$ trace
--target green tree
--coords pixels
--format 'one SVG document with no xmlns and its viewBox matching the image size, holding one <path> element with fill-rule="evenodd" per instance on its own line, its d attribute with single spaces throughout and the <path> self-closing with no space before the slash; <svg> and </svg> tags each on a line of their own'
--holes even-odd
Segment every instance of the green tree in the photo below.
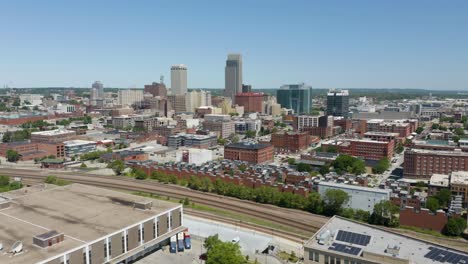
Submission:
<svg viewBox="0 0 468 264">
<path fill-rule="evenodd" d="M 397 227 L 399 224 L 399 220 L 396 215 L 399 213 L 399 207 L 395 205 L 394 205 L 389 201 L 382 201 L 376 204 L 375 204 L 373 212 L 370 216 L 369 220 L 369 224 L 382 225 L 390 227 Z"/>
<path fill-rule="evenodd" d="M 23 187 L 23 184 L 22 183 L 18 181 L 13 181 L 15 182 L 11 182 L 9 186 L 9 190 L 15 190 L 19 189 Z"/>
<path fill-rule="evenodd" d="M 439 129 L 440 125 L 439 127 L 439 124 L 432 124 L 431 128 L 434 129 Z"/>
<path fill-rule="evenodd" d="M 426 202 L 426 208 L 435 213 L 440 207 L 439 201 L 438 199 L 433 197 L 429 197 Z"/>
<path fill-rule="evenodd" d="M 307 197 L 306 202 L 305 209 L 310 212 L 316 214 L 321 214 L 323 211 L 323 201 L 322 201 L 319 193 L 317 192 L 311 192 Z"/>
<path fill-rule="evenodd" d="M 242 164 L 238 166 L 238 169 L 242 172 L 244 172 L 247 168 L 248 167 L 244 164 Z"/>
<path fill-rule="evenodd" d="M 460 236 L 466 228 L 467 226 L 467 221 L 462 217 L 459 217 L 455 218 L 450 218 L 447 223 L 445 227 L 444 233 L 447 235 L 452 236 Z"/>
<path fill-rule="evenodd" d="M 308 172 L 312 171 L 312 167 L 308 164 L 304 163 L 300 162 L 302 163 L 297 164 L 297 170 L 300 172 Z"/>
<path fill-rule="evenodd" d="M 289 165 L 293 165 L 296 164 L 296 160 L 293 158 L 288 158 L 287 161 Z"/>
<path fill-rule="evenodd" d="M 319 170 L 319 172 L 321 175 L 325 175 L 329 173 L 330 171 L 330 165 L 328 164 L 323 165 Z"/>
<path fill-rule="evenodd" d="M 207 257 L 206 264 L 243 264 L 247 263 L 246 259 L 241 253 L 239 245 L 234 243 L 228 242 L 223 242 L 216 238 L 216 239 L 208 243 L 207 252 Z M 205 239 L 205 246 L 207 243 Z"/>
<path fill-rule="evenodd" d="M 18 152 L 14 150 L 10 149 L 6 151 L 6 157 L 9 162 L 17 162 L 19 160 L 20 156 Z"/>
<path fill-rule="evenodd" d="M 341 190 L 337 189 L 328 189 L 325 193 L 324 198 L 323 196 L 324 208 L 324 213 L 329 216 L 334 216 L 332 215 L 340 214 L 342 210 L 344 205 L 349 202 L 349 195 L 345 192 Z"/>
<path fill-rule="evenodd" d="M 338 149 L 337 146 L 333 145 L 331 145 L 326 148 L 326 152 L 331 153 L 338 153 Z"/>
<path fill-rule="evenodd" d="M 82 163 L 81 163 L 80 167 L 83 168 L 87 168 L 87 166 L 84 162 Z"/>
<path fill-rule="evenodd" d="M 125 170 L 125 166 L 123 161 L 119 160 L 115 160 L 111 162 L 110 162 L 107 167 L 112 169 L 116 174 L 117 175 L 121 175 L 124 170 Z"/>
<path fill-rule="evenodd" d="M 441 207 L 446 207 L 451 199 L 451 192 L 447 189 L 441 189 L 435 196 L 435 198 L 437 198 Z"/>
<path fill-rule="evenodd" d="M 0 178 L 0 186 L 3 187 L 9 185 L 10 181 L 10 177 L 8 176 L 1 175 Z"/>
<path fill-rule="evenodd" d="M 231 140 L 232 143 L 238 143 L 240 141 L 239 136 L 235 134 L 235 136 L 234 134 Z"/>
<path fill-rule="evenodd" d="M 366 169 L 365 168 L 365 162 L 360 159 L 350 156 L 351 155 L 342 154 L 337 157 L 332 163 L 332 165 L 337 173 L 339 174 L 343 174 L 347 172 L 352 174 L 359 175 L 365 173 Z"/>
<path fill-rule="evenodd" d="M 424 128 L 423 127 L 419 127 L 416 129 L 416 133 L 419 134 L 421 134 L 424 130 Z"/>
<path fill-rule="evenodd" d="M 257 133 L 255 132 L 257 131 L 249 130 L 245 133 L 246 138 L 255 138 Z"/>
<path fill-rule="evenodd" d="M 464 129 L 462 128 L 456 128 L 454 131 L 455 134 L 461 136 L 462 136 L 466 133 L 464 133 Z"/>
<path fill-rule="evenodd" d="M 401 154 L 404 150 L 404 148 L 402 144 L 400 143 L 398 143 L 397 147 L 395 149 L 396 153 Z"/>
<path fill-rule="evenodd" d="M 226 144 L 226 140 L 220 137 L 221 138 L 217 138 L 219 139 L 217 140 L 219 145 L 225 145 Z"/>
<path fill-rule="evenodd" d="M 143 180 L 147 178 L 149 176 L 141 169 L 138 168 L 134 168 L 132 169 L 134 177 L 139 180 Z"/>
<path fill-rule="evenodd" d="M 390 166 L 390 162 L 387 158 L 383 158 L 379 160 L 376 165 L 372 168 L 372 172 L 376 174 L 381 174 L 387 170 Z"/>
</svg>

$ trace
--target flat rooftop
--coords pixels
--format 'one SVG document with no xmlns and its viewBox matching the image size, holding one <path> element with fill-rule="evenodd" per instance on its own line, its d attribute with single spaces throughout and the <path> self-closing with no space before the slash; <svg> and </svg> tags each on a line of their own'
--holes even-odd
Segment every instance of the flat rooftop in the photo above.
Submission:
<svg viewBox="0 0 468 264">
<path fill-rule="evenodd" d="M 449 151 L 441 150 L 432 150 L 420 149 L 416 149 L 412 148 L 414 149 L 409 149 L 405 152 L 408 153 L 412 153 L 431 154 L 441 156 L 468 156 L 468 152 L 462 152 L 461 149 L 457 149 Z"/>
<path fill-rule="evenodd" d="M 350 256 L 351 257 L 365 259 L 362 254 L 367 252 L 397 259 L 409 260 L 409 263 L 418 263 L 422 264 L 433 263 L 450 263 L 457 264 L 468 263 L 468 253 L 451 249 L 445 247 L 409 237 L 386 231 L 369 225 L 347 220 L 343 218 L 335 216 L 328 221 L 312 238 L 305 243 L 305 247 L 318 249 Z M 328 230 L 331 238 L 322 245 L 318 243 L 318 237 Z M 392 257 L 392 253 L 388 253 L 388 249 L 398 247 L 397 253 Z M 445 262 L 449 256 L 453 260 L 458 256 L 458 262 Z M 339 252 L 340 248 L 345 249 L 346 253 L 343 251 Z M 336 250 L 330 249 L 335 244 Z"/>
<path fill-rule="evenodd" d="M 78 146 L 83 145 L 92 144 L 96 144 L 96 142 L 95 141 L 81 140 L 70 140 L 68 141 L 64 141 L 63 144 L 68 147 Z"/>
<path fill-rule="evenodd" d="M 334 188 L 345 189 L 360 191 L 372 192 L 375 193 L 388 194 L 392 191 L 388 189 L 384 189 L 365 187 L 356 185 L 352 185 L 340 183 L 330 182 L 321 181 L 320 183 L 319 181 L 319 189 L 321 185 L 322 186 L 325 186 Z"/>
<path fill-rule="evenodd" d="M 71 133 L 76 133 L 75 131 L 67 130 L 62 130 L 58 129 L 56 130 L 42 131 L 34 132 L 30 133 L 33 135 L 50 136 L 54 136 L 66 134 Z"/>
<path fill-rule="evenodd" d="M 241 143 L 233 143 L 226 146 L 225 145 L 225 149 L 228 148 L 246 149 L 251 149 L 256 150 L 266 148 L 272 146 L 268 144 L 261 144 Z"/>
<path fill-rule="evenodd" d="M 3 244 L 4 252 L 9 251 L 12 245 L 17 241 L 22 241 L 24 249 L 22 253 L 13 256 L 9 254 L 0 253 L 0 263 L 34 263 L 44 260 L 93 241 L 106 235 L 115 232 L 166 211 L 175 207 L 173 203 L 137 196 L 121 192 L 79 184 L 73 184 L 61 187 L 42 184 L 32 188 L 26 188 L 2 194 L 2 196 L 10 198 L 10 207 L 0 210 L 0 240 Z M 33 245 L 33 237 L 54 230 L 65 235 L 64 241 L 47 248 L 43 249 Z M 154 204 L 150 210 L 133 209 L 133 203 L 144 201 L 150 201 Z"/>
</svg>

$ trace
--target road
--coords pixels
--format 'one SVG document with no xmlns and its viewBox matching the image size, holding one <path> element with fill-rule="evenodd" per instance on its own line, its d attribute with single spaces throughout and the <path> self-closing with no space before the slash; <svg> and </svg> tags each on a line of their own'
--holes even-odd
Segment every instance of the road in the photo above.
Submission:
<svg viewBox="0 0 468 264">
<path fill-rule="evenodd" d="M 312 214 L 303 211 L 278 207 L 273 205 L 259 204 L 254 202 L 202 192 L 192 190 L 182 186 L 162 184 L 152 180 L 141 181 L 126 177 L 82 174 L 59 171 L 37 170 L 27 170 L 4 168 L 0 168 L 0 175 L 8 175 L 14 177 L 21 177 L 24 179 L 43 181 L 47 175 L 59 175 L 60 178 L 76 183 L 89 184 L 95 186 L 134 191 L 139 191 L 157 194 L 181 199 L 187 197 L 196 204 L 200 204 L 230 212 L 246 215 L 278 224 L 298 230 L 300 232 L 290 234 L 302 238 L 306 238 L 310 236 L 319 229 L 322 225 L 328 221 L 327 217 Z"/>
</svg>

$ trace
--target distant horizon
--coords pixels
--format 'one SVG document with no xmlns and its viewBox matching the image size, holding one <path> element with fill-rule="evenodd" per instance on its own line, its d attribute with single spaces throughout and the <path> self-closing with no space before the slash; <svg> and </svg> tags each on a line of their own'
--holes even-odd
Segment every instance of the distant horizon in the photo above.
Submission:
<svg viewBox="0 0 468 264">
<path fill-rule="evenodd" d="M 93 81 L 101 80 L 106 87 L 141 87 L 152 80 L 158 80 L 162 74 L 170 84 L 170 65 L 183 64 L 188 68 L 188 87 L 224 87 L 226 59 L 230 53 L 242 54 L 243 83 L 258 87 L 275 87 L 286 83 L 304 82 L 317 87 L 368 87 L 374 89 L 393 87 L 436 90 L 468 90 L 468 36 L 466 26 L 468 22 L 468 1 L 461 0 L 443 1 L 405 0 L 385 1 L 360 0 L 350 1 L 337 0 L 321 1 L 296 0 L 292 2 L 278 0 L 198 1 L 123 1 L 101 0 L 63 1 L 51 0 L 43 1 L 18 0 L 14 1 L 0 1 L 0 30 L 4 41 L 0 41 L 0 86 L 21 87 L 46 87 L 50 84 L 70 84 L 63 87 L 90 87 Z"/>
</svg>

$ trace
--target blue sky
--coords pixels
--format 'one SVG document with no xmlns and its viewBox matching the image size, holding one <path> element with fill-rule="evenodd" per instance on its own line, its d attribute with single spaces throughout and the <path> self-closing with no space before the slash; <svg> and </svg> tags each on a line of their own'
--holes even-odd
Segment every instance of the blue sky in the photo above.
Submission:
<svg viewBox="0 0 468 264">
<path fill-rule="evenodd" d="M 183 63 L 187 65 L 189 87 L 222 88 L 224 84 L 224 65 L 227 53 L 238 52 L 244 56 L 244 83 L 252 84 L 254 88 L 276 88 L 283 84 L 305 82 L 315 87 L 323 87 L 468 89 L 468 1 L 461 0 L 387 1 L 348 1 L 243 0 L 227 1 L 180 0 L 174 1 L 114 0 L 46 1 L 0 0 L 0 84 L 15 87 L 41 87 L 46 86 L 89 87 L 93 81 L 100 80 L 108 87 L 141 87 L 146 83 L 159 80 L 161 74 L 165 76 L 166 83 L 170 83 L 170 65 Z"/>
</svg>

